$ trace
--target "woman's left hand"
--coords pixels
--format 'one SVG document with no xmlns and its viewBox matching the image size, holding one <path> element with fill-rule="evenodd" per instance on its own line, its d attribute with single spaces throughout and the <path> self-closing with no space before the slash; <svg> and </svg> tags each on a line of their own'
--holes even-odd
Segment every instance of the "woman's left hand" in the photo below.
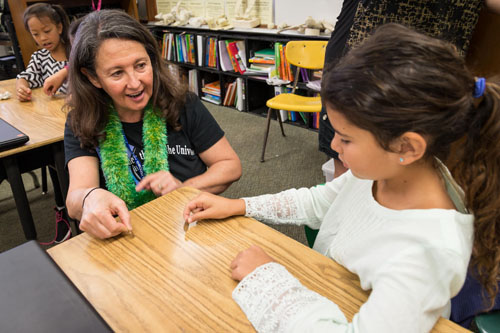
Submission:
<svg viewBox="0 0 500 333">
<path fill-rule="evenodd" d="M 230 267 L 232 270 L 232 278 L 238 281 L 240 281 L 245 277 L 252 272 L 258 267 L 264 264 L 274 261 L 263 249 L 253 244 L 251 247 L 245 250 L 240 252 L 232 262 Z"/>
<path fill-rule="evenodd" d="M 141 191 L 145 189 L 150 190 L 157 196 L 161 196 L 170 192 L 182 186 L 182 182 L 175 178 L 170 172 L 166 171 L 160 171 L 144 177 L 137 185 L 136 190 L 137 192 Z"/>
</svg>

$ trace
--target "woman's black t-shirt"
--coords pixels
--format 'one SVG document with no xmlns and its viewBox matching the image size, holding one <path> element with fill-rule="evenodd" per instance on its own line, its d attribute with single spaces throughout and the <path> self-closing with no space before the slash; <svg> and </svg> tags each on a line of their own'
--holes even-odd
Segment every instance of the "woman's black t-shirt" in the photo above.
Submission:
<svg viewBox="0 0 500 333">
<path fill-rule="evenodd" d="M 220 140 L 224 135 L 224 133 L 213 117 L 206 108 L 194 94 L 189 93 L 187 97 L 185 107 L 180 111 L 179 121 L 182 127 L 181 131 L 175 131 L 167 124 L 167 144 L 169 168 L 172 175 L 181 181 L 183 181 L 204 173 L 207 167 L 198 155 L 207 150 Z M 97 152 L 93 150 L 81 149 L 80 142 L 71 129 L 68 120 L 65 127 L 64 144 L 66 165 L 71 159 L 82 156 L 93 156 L 98 157 Z M 143 122 L 142 121 L 135 123 L 122 123 L 123 130 L 134 153 L 143 165 L 144 161 L 144 157 L 142 141 L 142 128 Z M 137 165 L 134 158 L 129 155 L 129 166 L 136 179 L 140 179 Z M 105 187 L 105 181 L 101 168 L 100 170 L 100 183 L 101 187 Z"/>
</svg>

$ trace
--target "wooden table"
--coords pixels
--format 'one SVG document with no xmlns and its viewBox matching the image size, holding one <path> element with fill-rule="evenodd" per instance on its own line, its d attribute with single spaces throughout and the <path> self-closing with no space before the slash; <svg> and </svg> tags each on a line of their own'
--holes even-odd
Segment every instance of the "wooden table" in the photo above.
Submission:
<svg viewBox="0 0 500 333">
<path fill-rule="evenodd" d="M 29 136 L 30 140 L 24 145 L 8 150 L 0 151 L 0 160 L 4 168 L 13 193 L 18 212 L 26 239 L 36 239 L 36 233 L 31 212 L 21 176 L 21 173 L 32 170 L 48 164 L 55 164 L 62 193 L 65 200 L 69 182 L 64 166 L 64 150 L 63 143 L 66 114 L 62 109 L 65 99 L 50 97 L 44 94 L 41 88 L 32 90 L 32 100 L 28 102 L 21 102 L 17 100 L 15 90 L 16 79 L 0 81 L 0 92 L 9 91 L 12 95 L 10 99 L 0 101 L 0 117 Z"/>
<path fill-rule="evenodd" d="M 258 244 L 299 279 L 304 285 L 336 302 L 350 321 L 369 294 L 362 290 L 357 277 L 335 262 L 265 225 L 252 219 L 241 217 L 230 218 L 223 221 L 206 220 L 184 232 L 182 213 L 185 204 L 199 192 L 189 188 L 182 188 L 131 211 L 132 224 L 135 236 L 121 236 L 107 240 L 98 240 L 84 233 L 48 250 L 50 255 L 111 327 L 115 331 L 184 332 L 251 332 L 253 328 L 240 308 L 231 298 L 231 293 L 237 284 L 230 276 L 230 264 L 238 252 L 247 248 L 252 244 Z M 432 332 L 467 332 L 459 326 L 441 318 Z"/>
</svg>

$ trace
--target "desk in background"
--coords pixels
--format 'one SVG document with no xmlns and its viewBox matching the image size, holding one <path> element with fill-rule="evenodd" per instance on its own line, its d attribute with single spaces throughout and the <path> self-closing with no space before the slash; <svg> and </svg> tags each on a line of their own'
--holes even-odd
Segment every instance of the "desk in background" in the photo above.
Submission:
<svg viewBox="0 0 500 333">
<path fill-rule="evenodd" d="M 237 282 L 231 279 L 230 264 L 238 252 L 254 244 L 261 246 L 266 252 L 283 265 L 307 287 L 336 302 L 350 321 L 370 294 L 362 290 L 357 277 L 330 259 L 253 219 L 240 216 L 219 221 L 208 220 L 200 222 L 185 234 L 183 227 L 182 211 L 185 204 L 199 192 L 189 188 L 182 188 L 131 211 L 131 216 L 135 237 L 123 236 L 102 241 L 94 238 L 84 233 L 48 250 L 49 254 L 106 321 L 115 332 L 130 331 L 245 332 L 255 331 L 231 296 Z M 468 332 L 460 326 L 441 318 L 432 332 Z"/>
<path fill-rule="evenodd" d="M 56 168 L 63 198 L 65 200 L 69 183 L 68 175 L 64 167 L 64 148 L 63 143 L 66 114 L 62 109 L 65 99 L 50 97 L 44 94 L 41 88 L 32 90 L 32 100 L 28 102 L 19 102 L 16 97 L 15 87 L 16 79 L 0 81 L 0 92 L 9 91 L 12 95 L 10 99 L 0 101 L 0 117 L 29 136 L 30 140 L 24 145 L 0 152 L 0 159 L 11 187 L 25 236 L 28 239 L 36 239 L 36 231 L 21 175 L 22 172 L 30 171 L 49 164 L 54 164 Z"/>
</svg>

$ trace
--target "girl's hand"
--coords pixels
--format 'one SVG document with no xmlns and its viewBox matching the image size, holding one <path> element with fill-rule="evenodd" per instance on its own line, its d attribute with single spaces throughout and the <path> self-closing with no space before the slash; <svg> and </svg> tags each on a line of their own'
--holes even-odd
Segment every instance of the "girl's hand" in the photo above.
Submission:
<svg viewBox="0 0 500 333">
<path fill-rule="evenodd" d="M 31 99 L 31 89 L 27 86 L 18 82 L 18 84 L 16 84 L 16 95 L 19 101 L 23 102 L 32 100 Z"/>
<path fill-rule="evenodd" d="M 137 185 L 136 190 L 137 192 L 141 191 L 145 189 L 150 190 L 157 196 L 161 196 L 170 192 L 182 186 L 182 183 L 169 172 L 167 171 L 160 171 L 144 177 Z"/>
<path fill-rule="evenodd" d="M 86 197 L 83 208 L 80 224 L 80 229 L 98 238 L 103 239 L 112 237 L 132 229 L 131 225 L 129 212 L 124 201 L 107 190 L 101 189 L 96 189 Z M 119 216 L 121 222 L 116 221 L 114 217 L 115 215 Z"/>
<path fill-rule="evenodd" d="M 43 88 L 44 93 L 49 96 L 53 96 L 62 85 L 66 79 L 67 75 L 67 70 L 64 68 L 49 77 L 44 81 Z"/>
<path fill-rule="evenodd" d="M 245 277 L 252 272 L 258 267 L 267 263 L 274 261 L 265 251 L 256 245 L 252 245 L 251 247 L 245 250 L 240 252 L 232 262 L 230 267 L 232 270 L 232 276 L 231 276 L 234 280 L 241 281 Z"/>
<path fill-rule="evenodd" d="M 245 202 L 241 199 L 229 199 L 205 192 L 203 192 L 187 204 L 183 212 L 184 220 L 189 223 L 203 219 L 220 219 L 235 215 L 245 215 Z"/>
</svg>

